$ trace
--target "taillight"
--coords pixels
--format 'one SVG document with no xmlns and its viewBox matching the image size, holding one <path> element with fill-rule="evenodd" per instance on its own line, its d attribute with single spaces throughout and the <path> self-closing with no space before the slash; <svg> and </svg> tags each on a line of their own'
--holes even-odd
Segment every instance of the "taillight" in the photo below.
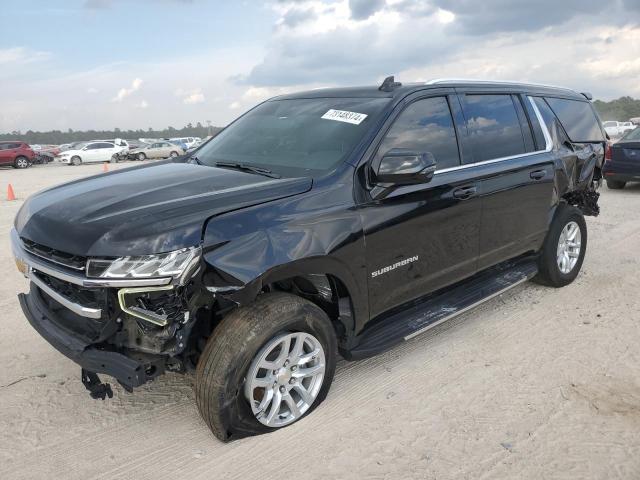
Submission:
<svg viewBox="0 0 640 480">
<path fill-rule="evenodd" d="M 608 141 L 606 142 L 605 151 L 605 162 L 609 162 L 612 161 L 612 147 L 610 142 Z"/>
</svg>

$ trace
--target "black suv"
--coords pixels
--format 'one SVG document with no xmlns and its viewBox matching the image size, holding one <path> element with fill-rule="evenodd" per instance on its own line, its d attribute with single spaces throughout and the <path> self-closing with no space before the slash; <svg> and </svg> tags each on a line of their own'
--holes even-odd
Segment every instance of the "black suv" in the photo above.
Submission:
<svg viewBox="0 0 640 480">
<path fill-rule="evenodd" d="M 97 373 L 111 375 L 128 391 L 168 371 L 185 372 L 195 369 L 197 403 L 203 417 L 217 438 L 228 440 L 289 425 L 315 409 L 327 395 L 334 374 L 337 353 L 350 360 L 371 356 L 420 333 L 530 278 L 556 288 L 568 284 L 577 277 L 585 255 L 587 231 L 583 215 L 596 215 L 606 137 L 587 95 L 563 88 L 525 84 L 444 80 L 404 86 L 388 77 L 380 87 L 327 89 L 277 97 L 258 105 L 190 155 L 160 163 L 111 172 L 54 187 L 28 198 L 16 217 L 12 243 L 18 267 L 30 281 L 30 293 L 18 296 L 27 320 L 50 344 L 82 366 L 82 380 L 94 399 L 113 395 L 110 386 L 101 382 Z"/>
</svg>

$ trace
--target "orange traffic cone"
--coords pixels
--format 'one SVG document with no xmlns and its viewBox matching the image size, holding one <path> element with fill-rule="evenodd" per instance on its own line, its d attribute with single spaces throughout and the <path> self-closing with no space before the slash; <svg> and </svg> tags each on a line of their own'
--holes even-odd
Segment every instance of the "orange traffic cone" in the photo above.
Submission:
<svg viewBox="0 0 640 480">
<path fill-rule="evenodd" d="M 16 200 L 15 194 L 11 184 L 8 184 L 7 191 L 7 200 L 10 201 Z"/>
<path fill-rule="evenodd" d="M 108 165 L 107 163 L 103 163 L 103 172 L 108 172 L 109 170 Z"/>
</svg>

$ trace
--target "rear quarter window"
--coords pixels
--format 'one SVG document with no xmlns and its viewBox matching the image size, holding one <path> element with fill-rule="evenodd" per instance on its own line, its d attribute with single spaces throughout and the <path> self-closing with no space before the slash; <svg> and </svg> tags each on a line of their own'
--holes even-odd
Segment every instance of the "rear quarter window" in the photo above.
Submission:
<svg viewBox="0 0 640 480">
<path fill-rule="evenodd" d="M 560 121 L 566 132 L 572 142 L 602 142 L 604 138 L 597 118 L 592 108 L 590 103 L 576 100 L 572 100 L 549 97 L 546 97 L 545 100 Z"/>
</svg>

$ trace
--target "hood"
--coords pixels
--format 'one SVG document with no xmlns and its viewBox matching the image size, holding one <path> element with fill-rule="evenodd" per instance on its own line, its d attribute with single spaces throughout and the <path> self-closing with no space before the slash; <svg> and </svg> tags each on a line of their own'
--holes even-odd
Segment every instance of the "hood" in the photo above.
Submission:
<svg viewBox="0 0 640 480">
<path fill-rule="evenodd" d="M 113 256 L 154 254 L 200 244 L 204 224 L 209 217 L 229 211 L 305 192 L 311 188 L 312 180 L 308 178 L 274 179 L 255 174 L 219 168 L 179 163 L 165 163 L 120 170 L 64 184 L 33 195 L 27 199 L 16 217 L 15 226 L 21 237 L 54 249 L 80 256 Z"/>
</svg>

